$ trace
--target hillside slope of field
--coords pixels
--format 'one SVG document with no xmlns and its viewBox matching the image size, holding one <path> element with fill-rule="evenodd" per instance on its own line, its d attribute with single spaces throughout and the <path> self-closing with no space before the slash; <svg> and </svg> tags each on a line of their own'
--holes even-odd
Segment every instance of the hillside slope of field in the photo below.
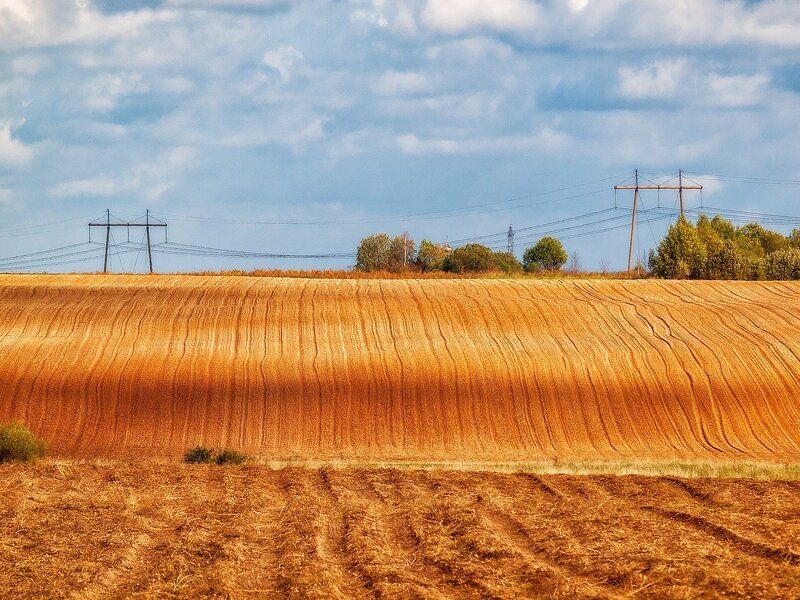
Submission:
<svg viewBox="0 0 800 600">
<path fill-rule="evenodd" d="M 195 443 L 238 447 L 250 453 L 275 458 L 340 458 L 364 460 L 518 460 L 555 457 L 594 458 L 741 457 L 796 461 L 800 453 L 800 285 L 791 283 L 565 280 L 330 280 L 194 276 L 0 275 L 0 423 L 19 418 L 47 440 L 56 455 L 111 456 L 176 456 Z"/>
<path fill-rule="evenodd" d="M 29 465 L 0 465 L 0 595 L 4 598 L 421 598 L 441 600 L 448 598 L 794 598 L 798 593 L 800 562 L 800 487 L 796 481 L 505 474 L 402 470 L 272 469 L 261 467 L 223 468 L 133 461 L 96 463 L 64 461 Z"/>
</svg>

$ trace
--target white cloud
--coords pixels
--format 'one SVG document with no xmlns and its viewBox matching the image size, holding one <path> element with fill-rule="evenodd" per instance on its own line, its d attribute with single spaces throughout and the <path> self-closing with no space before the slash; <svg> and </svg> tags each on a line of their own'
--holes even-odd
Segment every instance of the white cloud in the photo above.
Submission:
<svg viewBox="0 0 800 600">
<path fill-rule="evenodd" d="M 708 78 L 708 91 L 715 104 L 720 106 L 735 107 L 753 106 L 763 102 L 767 91 L 771 83 L 771 79 L 769 75 L 762 73 L 751 75 L 739 75 L 725 76 L 711 73 Z"/>
<path fill-rule="evenodd" d="M 119 180 L 108 177 L 95 177 L 89 178 L 72 180 L 59 183 L 50 189 L 50 195 L 57 198 L 63 198 L 90 195 L 114 195 L 132 189 L 136 185 L 131 179 Z"/>
<path fill-rule="evenodd" d="M 540 154 L 560 154 L 566 147 L 570 141 L 569 135 L 548 127 L 530 135 L 517 135 L 491 136 L 471 138 L 447 137 L 438 137 L 420 138 L 415 134 L 406 134 L 398 136 L 396 141 L 402 153 L 412 155 L 438 154 L 443 155 L 484 154 L 498 154 L 534 151 Z"/>
<path fill-rule="evenodd" d="M 91 109 L 101 111 L 109 111 L 116 107 L 120 99 L 131 94 L 148 92 L 150 88 L 149 84 L 140 73 L 111 73 L 98 76 L 88 82 L 86 101 L 87 106 Z"/>
<path fill-rule="evenodd" d="M 618 69 L 618 93 L 622 98 L 638 100 L 668 100 L 687 105 L 738 108 L 756 106 L 765 102 L 770 92 L 771 77 L 764 73 L 727 75 L 714 72 L 705 72 L 698 66 L 683 58 L 660 61 L 638 68 L 623 66 Z"/>
<path fill-rule="evenodd" d="M 800 48 L 800 4 L 790 0 L 766 0 L 755 3 L 721 0 L 576 0 L 546 3 L 524 0 L 427 0 L 420 10 L 419 22 L 430 30 L 450 34 L 457 34 L 480 29 L 502 33 L 512 33 L 534 43 L 571 45 L 579 47 L 653 47 L 657 46 L 702 47 L 753 43 L 786 48 Z"/>
<path fill-rule="evenodd" d="M 446 58 L 461 62 L 474 62 L 484 60 L 505 61 L 511 58 L 515 52 L 506 44 L 487 37 L 471 37 L 462 39 L 453 40 L 431 46 L 426 51 L 426 55 L 429 60 L 437 60 Z"/>
<path fill-rule="evenodd" d="M 172 22 L 180 16 L 174 11 L 142 9 L 112 14 L 106 14 L 93 10 L 88 2 L 71 2 L 60 0 L 0 0 L 0 50 L 17 50 L 28 48 L 100 43 L 105 41 L 134 38 L 154 24 Z"/>
<path fill-rule="evenodd" d="M 639 99 L 672 98 L 678 91 L 686 76 L 687 66 L 686 60 L 681 59 L 656 62 L 639 69 L 626 66 L 620 67 L 618 74 L 619 82 L 619 93 L 625 97 Z"/>
<path fill-rule="evenodd" d="M 291 45 L 283 45 L 275 49 L 265 53 L 263 57 L 263 63 L 278 72 L 282 80 L 286 81 L 292 78 L 293 75 L 299 71 L 305 71 L 307 67 L 303 53 Z"/>
<path fill-rule="evenodd" d="M 521 31 L 533 28 L 540 22 L 540 10 L 537 4 L 524 0 L 428 0 L 421 13 L 421 21 L 431 29 L 446 33 L 454 34 L 485 27 L 502 31 Z"/>
<path fill-rule="evenodd" d="M 12 203 L 12 190 L 4 188 L 0 188 L 0 205 L 8 205 Z"/>
<path fill-rule="evenodd" d="M 415 0 L 410 1 L 404 0 L 389 1 L 383 0 L 372 0 L 366 3 L 369 6 L 356 8 L 350 15 L 350 21 L 357 24 L 362 23 L 375 26 L 384 29 L 389 29 L 405 35 L 413 35 L 418 33 L 418 28 L 415 7 Z"/>
<path fill-rule="evenodd" d="M 166 4 L 170 6 L 182 8 L 221 9 L 272 10 L 283 8 L 291 3 L 287 0 L 166 0 Z"/>
<path fill-rule="evenodd" d="M 383 73 L 373 81 L 372 88 L 376 93 L 381 95 L 392 96 L 417 93 L 425 90 L 428 86 L 425 76 L 417 72 L 388 71 Z"/>
<path fill-rule="evenodd" d="M 446 120 L 465 121 L 465 126 L 474 123 L 476 119 L 496 118 L 503 95 L 481 92 L 463 94 L 446 94 L 418 97 L 405 97 L 385 99 L 380 105 L 381 110 L 392 116 L 402 116 L 412 119 L 420 119 L 428 115 L 434 115 L 439 120 Z"/>
<path fill-rule="evenodd" d="M 82 196 L 112 196 L 139 189 L 148 199 L 154 200 L 160 197 L 173 186 L 174 180 L 180 169 L 190 163 L 196 157 L 196 149 L 185 146 L 178 146 L 164 153 L 156 160 L 136 164 L 116 177 L 104 175 L 82 178 L 60 182 L 49 189 L 49 193 L 52 197 L 63 198 Z"/>
<path fill-rule="evenodd" d="M 12 123 L 9 121 L 0 121 L 0 165 L 6 165 L 14 167 L 22 166 L 29 162 L 33 156 L 33 149 L 22 142 L 14 138 L 12 134 Z"/>
</svg>

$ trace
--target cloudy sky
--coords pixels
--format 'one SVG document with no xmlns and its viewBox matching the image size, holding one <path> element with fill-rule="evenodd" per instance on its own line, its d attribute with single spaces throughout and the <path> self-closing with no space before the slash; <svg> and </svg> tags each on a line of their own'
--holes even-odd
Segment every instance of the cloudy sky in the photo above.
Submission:
<svg viewBox="0 0 800 600">
<path fill-rule="evenodd" d="M 567 219 L 615 206 L 612 186 L 638 168 L 649 178 L 683 169 L 706 186 L 703 203 L 730 209 L 800 215 L 800 128 L 800 2 L 696 0 L 375 0 L 369 1 L 193 0 L 0 0 L 0 257 L 85 241 L 87 220 L 106 210 L 130 218 L 149 209 L 170 223 L 170 240 L 219 247 L 290 253 L 351 252 L 360 237 L 373 231 L 410 232 L 415 239 L 456 240 Z M 625 223 L 622 210 L 553 225 L 587 268 L 625 266 L 627 233 L 624 228 L 578 237 L 571 236 Z M 164 256 L 158 266 L 169 269 L 235 266 L 346 266 L 348 261 L 252 261 Z M 663 221 L 641 224 L 638 245 L 645 251 L 663 231 Z M 674 206 L 675 194 L 644 195 L 645 208 Z M 518 233 L 517 253 L 545 228 Z M 630 196 L 618 195 L 618 206 L 630 206 Z M 69 269 L 96 269 L 98 264 L 76 264 Z M 687 193 L 687 205 L 698 205 L 700 198 Z"/>
</svg>

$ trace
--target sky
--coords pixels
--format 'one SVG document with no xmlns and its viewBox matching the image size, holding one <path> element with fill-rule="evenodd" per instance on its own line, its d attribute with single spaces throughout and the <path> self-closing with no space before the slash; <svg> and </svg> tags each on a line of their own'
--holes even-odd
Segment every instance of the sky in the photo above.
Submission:
<svg viewBox="0 0 800 600">
<path fill-rule="evenodd" d="M 793 0 L 737 1 L 709 0 L 373 0 L 369 1 L 199 0 L 0 0 L 0 256 L 5 257 L 86 242 L 88 222 L 109 210 L 122 219 L 135 219 L 147 210 L 169 224 L 169 242 L 272 253 L 305 254 L 353 252 L 361 236 L 382 231 L 456 243 L 474 236 L 496 247 L 506 246 L 502 233 L 514 224 L 518 256 L 542 234 L 553 230 L 586 269 L 625 267 L 631 194 L 612 190 L 637 169 L 650 180 L 682 170 L 704 186 L 702 206 L 800 216 L 800 2 Z M 343 268 L 353 260 L 192 257 L 158 253 L 156 270 L 247 268 Z M 654 246 L 670 219 L 643 216 L 636 235 L 637 255 Z M 643 193 L 642 208 L 675 207 L 675 192 Z M 140 251 L 113 258 L 113 270 L 141 270 L 145 264 Z M 53 270 L 95 270 L 103 266 L 93 259 Z M 686 192 L 686 207 L 700 206 L 700 193 Z M 135 230 L 130 239 L 139 245 L 142 231 Z M 774 227 L 787 233 L 793 226 L 783 223 Z M 120 228 L 113 241 L 126 241 Z"/>
</svg>

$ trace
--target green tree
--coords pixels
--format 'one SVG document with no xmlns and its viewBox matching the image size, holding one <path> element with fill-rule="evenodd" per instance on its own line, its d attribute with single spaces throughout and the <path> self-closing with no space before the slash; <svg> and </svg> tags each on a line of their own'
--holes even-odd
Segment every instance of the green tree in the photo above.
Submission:
<svg viewBox="0 0 800 600">
<path fill-rule="evenodd" d="M 401 272 L 406 270 L 413 264 L 414 256 L 414 242 L 407 233 L 394 237 L 391 241 L 389 245 L 386 263 L 386 270 L 393 272 Z"/>
<path fill-rule="evenodd" d="M 423 240 L 420 244 L 415 263 L 423 272 L 438 271 L 442 270 L 443 263 L 448 253 L 447 248 L 442 245 L 436 244 L 428 240 Z"/>
<path fill-rule="evenodd" d="M 358 270 L 368 272 L 384 270 L 388 270 L 389 255 L 391 244 L 391 240 L 387 234 L 383 233 L 379 233 L 362 239 L 358 247 L 355 268 Z"/>
<path fill-rule="evenodd" d="M 763 257 L 773 252 L 787 248 L 789 245 L 787 238 L 778 232 L 768 230 L 759 224 L 755 223 L 749 223 L 739 229 L 739 233 L 742 237 L 751 239 L 758 243 L 761 249 Z"/>
<path fill-rule="evenodd" d="M 524 267 L 526 271 L 549 270 L 558 270 L 566 263 L 568 256 L 566 251 L 560 241 L 553 237 L 545 236 L 538 241 L 534 246 L 530 247 L 524 252 L 523 259 Z"/>
<path fill-rule="evenodd" d="M 725 240 L 720 248 L 708 254 L 705 267 L 705 277 L 712 279 L 737 280 L 750 279 L 752 272 L 752 268 L 751 261 L 747 259 L 733 240 Z"/>
<path fill-rule="evenodd" d="M 701 242 L 705 247 L 708 255 L 719 253 L 723 248 L 726 238 L 720 234 L 719 227 L 715 225 L 714 221 L 704 214 L 701 214 L 698 218 L 697 222 L 695 226 L 698 236 Z"/>
<path fill-rule="evenodd" d="M 497 268 L 495 263 L 494 252 L 489 248 L 483 245 L 473 243 L 455 249 L 447 255 L 443 262 L 442 269 L 447 272 L 458 273 L 481 272 L 489 271 Z"/>
<path fill-rule="evenodd" d="M 766 278 L 774 280 L 796 280 L 800 279 L 800 249 L 796 248 L 785 248 L 771 253 L 766 257 L 765 264 L 765 274 Z"/>
<path fill-rule="evenodd" d="M 715 232 L 724 240 L 732 240 L 735 238 L 737 231 L 736 226 L 729 220 L 725 219 L 719 215 L 717 215 L 710 220 L 710 225 Z"/>
<path fill-rule="evenodd" d="M 703 277 L 707 254 L 706 249 L 696 229 L 684 216 L 680 216 L 677 222 L 670 227 L 666 235 L 660 242 L 656 251 L 650 254 L 650 270 L 658 277 L 679 279 Z"/>
<path fill-rule="evenodd" d="M 505 273 L 511 274 L 516 273 L 521 273 L 523 270 L 523 265 L 518 261 L 514 255 L 508 252 L 494 252 L 494 262 L 495 268 Z"/>
<path fill-rule="evenodd" d="M 790 246 L 794 248 L 800 248 L 800 229 L 793 229 L 787 239 Z"/>
</svg>

